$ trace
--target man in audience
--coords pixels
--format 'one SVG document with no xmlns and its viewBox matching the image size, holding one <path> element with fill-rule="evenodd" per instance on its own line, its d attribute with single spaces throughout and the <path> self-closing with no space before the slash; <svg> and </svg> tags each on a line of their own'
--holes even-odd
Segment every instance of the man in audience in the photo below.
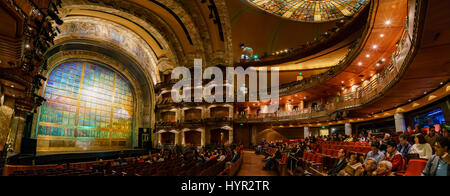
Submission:
<svg viewBox="0 0 450 196">
<path fill-rule="evenodd" d="M 436 133 L 434 126 L 432 126 L 431 128 L 430 126 L 430 131 L 425 137 L 425 139 L 429 145 L 430 144 L 433 147 L 436 143 L 436 142 L 439 137 Z"/>
<path fill-rule="evenodd" d="M 403 134 L 399 136 L 399 144 L 397 145 L 397 149 L 402 155 L 402 156 L 406 158 L 411 147 L 411 145 L 408 141 L 408 136 L 404 134 Z"/>
<path fill-rule="evenodd" d="M 337 141 L 342 142 L 344 141 L 344 138 L 342 134 L 338 134 L 338 136 Z"/>
<path fill-rule="evenodd" d="M 342 170 L 347 166 L 348 162 L 346 158 L 347 152 L 345 149 L 340 149 L 338 152 L 337 158 L 338 158 L 337 162 L 334 165 L 332 169 L 331 169 L 327 172 L 329 176 L 337 176 L 341 170 Z"/>
<path fill-rule="evenodd" d="M 379 146 L 379 144 L 375 142 L 371 145 L 372 150 L 367 154 L 366 159 L 364 163 L 365 165 L 367 161 L 370 158 L 374 158 L 377 162 L 378 163 L 385 159 L 385 157 L 384 153 L 380 151 Z"/>
<path fill-rule="evenodd" d="M 393 141 L 392 140 L 387 143 L 387 152 L 385 157 L 385 161 L 386 160 L 392 163 L 392 169 L 391 171 L 395 172 L 402 171 L 404 170 L 403 165 L 404 167 L 404 161 L 403 157 L 401 153 L 397 151 L 397 144 Z"/>
<path fill-rule="evenodd" d="M 381 161 L 378 165 L 377 169 L 374 173 L 374 176 L 395 176 L 392 173 L 392 163 L 388 161 Z"/>
<path fill-rule="evenodd" d="M 431 157 L 428 162 L 423 172 L 422 171 L 422 176 L 450 176 L 450 168 L 448 165 L 450 161 L 449 153 L 450 143 L 449 139 L 447 138 L 442 137 L 437 140 L 436 145 L 436 154 Z"/>
<path fill-rule="evenodd" d="M 377 168 L 377 160 L 376 160 L 373 158 L 369 158 L 370 159 L 366 160 L 366 163 L 364 167 L 364 171 L 362 172 L 362 176 L 373 176 L 373 174 Z"/>
<path fill-rule="evenodd" d="M 274 164 L 275 164 L 276 160 L 281 159 L 282 157 L 281 153 L 279 148 L 277 148 L 275 153 L 267 159 L 266 164 L 263 169 L 263 170 L 267 170 L 271 169 Z"/>
</svg>

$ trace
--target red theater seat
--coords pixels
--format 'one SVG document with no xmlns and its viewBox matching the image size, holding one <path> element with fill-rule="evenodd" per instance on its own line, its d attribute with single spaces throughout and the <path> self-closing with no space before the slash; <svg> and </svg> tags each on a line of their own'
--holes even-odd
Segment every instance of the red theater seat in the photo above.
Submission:
<svg viewBox="0 0 450 196">
<path fill-rule="evenodd" d="M 408 164 L 408 167 L 404 176 L 420 176 L 423 171 L 425 168 L 428 161 L 427 160 L 413 159 L 414 160 L 410 160 Z"/>
</svg>

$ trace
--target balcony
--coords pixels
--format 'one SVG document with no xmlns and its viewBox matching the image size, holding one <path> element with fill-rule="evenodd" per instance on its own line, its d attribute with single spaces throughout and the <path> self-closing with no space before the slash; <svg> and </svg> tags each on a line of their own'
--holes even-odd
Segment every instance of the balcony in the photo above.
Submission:
<svg viewBox="0 0 450 196">
<path fill-rule="evenodd" d="M 175 128 L 179 126 L 179 123 L 175 122 L 176 121 L 170 122 L 168 122 L 160 121 L 156 123 L 156 128 L 159 129 L 171 128 Z"/>
<path fill-rule="evenodd" d="M 287 122 L 291 121 L 308 120 L 316 118 L 326 117 L 330 116 L 327 110 L 318 110 L 306 109 L 301 111 L 283 112 L 266 114 L 262 114 L 240 115 L 236 115 L 235 118 L 234 122 L 239 123 L 263 123 L 268 122 L 266 123 L 277 122 Z"/>
</svg>

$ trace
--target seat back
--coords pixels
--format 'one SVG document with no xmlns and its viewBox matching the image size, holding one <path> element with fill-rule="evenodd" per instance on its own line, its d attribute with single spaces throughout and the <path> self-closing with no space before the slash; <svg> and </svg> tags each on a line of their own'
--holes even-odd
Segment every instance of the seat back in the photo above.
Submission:
<svg viewBox="0 0 450 196">
<path fill-rule="evenodd" d="M 427 162 L 426 160 L 414 159 L 409 161 L 407 170 L 406 171 L 405 176 L 420 176 L 423 171 L 425 168 L 427 164 Z"/>
</svg>

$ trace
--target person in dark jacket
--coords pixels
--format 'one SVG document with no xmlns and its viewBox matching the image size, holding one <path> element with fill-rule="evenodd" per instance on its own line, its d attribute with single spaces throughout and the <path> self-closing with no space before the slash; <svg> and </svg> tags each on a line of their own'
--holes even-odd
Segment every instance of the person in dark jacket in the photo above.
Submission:
<svg viewBox="0 0 450 196">
<path fill-rule="evenodd" d="M 277 148 L 276 152 L 272 156 L 267 159 L 266 164 L 263 169 L 263 170 L 267 170 L 271 169 L 274 164 L 275 164 L 276 160 L 281 159 L 282 157 L 282 156 L 281 152 L 279 148 Z"/>
<path fill-rule="evenodd" d="M 334 164 L 333 168 L 328 171 L 328 176 L 337 176 L 341 170 L 343 170 L 348 164 L 348 162 L 346 158 L 347 152 L 345 149 L 340 149 L 338 153 L 338 159 L 336 163 Z"/>
<path fill-rule="evenodd" d="M 427 164 L 423 172 L 422 171 L 422 176 L 450 176 L 450 169 L 449 164 L 450 160 L 449 155 L 450 142 L 448 138 L 442 137 L 437 139 L 436 146 L 436 154 L 434 155 L 429 159 Z"/>
</svg>

